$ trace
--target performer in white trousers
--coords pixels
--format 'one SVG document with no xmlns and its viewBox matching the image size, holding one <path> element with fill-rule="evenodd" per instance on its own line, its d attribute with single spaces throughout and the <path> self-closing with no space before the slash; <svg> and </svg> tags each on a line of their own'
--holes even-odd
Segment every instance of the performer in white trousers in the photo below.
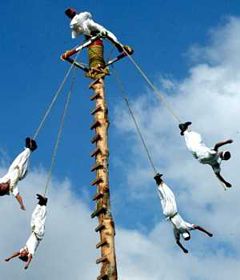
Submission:
<svg viewBox="0 0 240 280">
<path fill-rule="evenodd" d="M 217 178 L 227 187 L 231 187 L 231 184 L 224 179 L 221 175 L 220 173 L 221 171 L 221 167 L 220 167 L 222 160 L 229 160 L 231 156 L 230 152 L 228 151 L 219 151 L 218 149 L 222 146 L 227 144 L 231 144 L 233 141 L 232 139 L 228 139 L 228 140 L 217 143 L 212 149 L 208 147 L 203 143 L 201 135 L 198 133 L 190 130 L 189 127 L 191 124 L 191 122 L 187 122 L 179 125 L 179 127 L 181 131 L 181 135 L 184 135 L 186 145 L 188 149 L 199 162 L 203 164 L 209 164 L 212 168 Z"/>
<path fill-rule="evenodd" d="M 133 54 L 133 50 L 128 46 L 124 46 L 120 43 L 115 35 L 104 27 L 97 23 L 93 21 L 91 13 L 87 12 L 82 12 L 78 14 L 76 10 L 72 8 L 68 8 L 65 12 L 65 14 L 71 19 L 70 26 L 71 30 L 72 28 L 72 37 L 73 39 L 79 36 L 80 35 L 84 35 L 88 37 L 90 37 L 98 34 L 99 32 L 104 37 L 108 39 L 115 45 L 119 52 L 123 52 L 123 47 L 129 54 Z"/>
<path fill-rule="evenodd" d="M 167 219 L 171 222 L 173 226 L 173 230 L 176 242 L 178 246 L 182 249 L 184 253 L 188 253 L 188 250 L 182 245 L 180 241 L 180 237 L 182 236 L 184 240 L 188 241 L 191 238 L 190 231 L 194 230 L 198 230 L 203 232 L 209 236 L 210 237 L 214 236 L 209 232 L 203 228 L 197 225 L 189 223 L 183 220 L 179 213 L 178 214 L 177 207 L 175 197 L 171 189 L 163 182 L 162 178 L 162 174 L 157 174 L 154 178 L 158 186 L 158 192 L 160 199 L 162 207 L 163 213 Z"/>
<path fill-rule="evenodd" d="M 18 181 L 23 179 L 26 175 L 30 156 L 32 151 L 34 151 L 37 147 L 36 141 L 30 138 L 28 136 L 25 141 L 25 147 L 24 151 L 19 154 L 12 163 L 9 168 L 7 174 L 0 178 L 0 196 L 8 195 L 10 194 L 14 195 L 20 205 L 21 209 L 25 211 L 25 205 L 24 207 L 23 201 L 18 189 L 17 185 Z"/>
<path fill-rule="evenodd" d="M 38 247 L 40 242 L 43 238 L 45 230 L 46 210 L 47 198 L 42 196 L 39 194 L 37 194 L 37 198 L 39 201 L 33 213 L 32 212 L 31 225 L 31 229 L 32 231 L 30 236 L 26 243 L 26 245 L 17 252 L 8 258 L 5 259 L 6 263 L 7 262 L 13 258 L 18 257 L 27 264 L 24 267 L 24 269 L 27 269 Z"/>
</svg>

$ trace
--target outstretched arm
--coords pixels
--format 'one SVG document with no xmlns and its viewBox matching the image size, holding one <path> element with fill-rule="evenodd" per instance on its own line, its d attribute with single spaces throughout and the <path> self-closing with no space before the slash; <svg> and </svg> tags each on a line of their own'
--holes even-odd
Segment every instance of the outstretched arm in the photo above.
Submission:
<svg viewBox="0 0 240 280">
<path fill-rule="evenodd" d="M 228 139 L 228 140 L 216 143 L 214 147 L 214 150 L 217 151 L 218 151 L 219 148 L 224 145 L 233 143 L 233 140 L 232 139 Z"/>
<path fill-rule="evenodd" d="M 26 210 L 26 209 L 23 203 L 23 200 L 20 194 L 19 193 L 15 196 L 16 198 L 16 199 L 20 205 L 20 207 L 22 210 Z"/>
<path fill-rule="evenodd" d="M 213 235 L 213 234 L 207 231 L 207 230 L 200 226 L 196 225 L 194 225 L 194 229 L 201 231 L 208 235 L 210 237 L 214 236 Z"/>
<path fill-rule="evenodd" d="M 19 250 L 18 252 L 12 253 L 14 254 L 4 260 L 7 262 L 14 258 L 19 256 L 20 254 Z"/>
<path fill-rule="evenodd" d="M 225 186 L 229 188 L 229 187 L 233 186 L 228 182 L 221 176 L 220 172 L 216 172 L 214 171 L 215 174 L 218 179 L 223 183 L 224 183 Z"/>
<path fill-rule="evenodd" d="M 187 252 L 189 251 L 185 248 L 184 247 L 181 243 L 180 240 L 176 240 L 176 244 L 182 249 L 185 254 L 189 253 Z"/>
<path fill-rule="evenodd" d="M 173 229 L 173 230 L 176 242 L 177 245 L 182 249 L 185 254 L 189 253 L 187 252 L 189 251 L 185 248 L 183 246 L 180 241 L 180 235 L 176 228 Z"/>
<path fill-rule="evenodd" d="M 24 265 L 24 269 L 28 269 L 30 263 L 32 259 L 32 254 L 31 254 L 28 256 L 28 260 L 25 266 Z"/>
</svg>

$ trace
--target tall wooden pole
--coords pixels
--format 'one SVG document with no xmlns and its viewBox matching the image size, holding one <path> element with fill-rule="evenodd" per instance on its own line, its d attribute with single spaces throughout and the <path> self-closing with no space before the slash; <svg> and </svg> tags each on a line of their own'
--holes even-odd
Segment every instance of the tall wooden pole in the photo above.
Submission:
<svg viewBox="0 0 240 280">
<path fill-rule="evenodd" d="M 90 100 L 95 101 L 95 107 L 91 113 L 94 117 L 94 121 L 91 128 L 95 133 L 91 141 L 95 146 L 95 148 L 91 155 L 91 156 L 95 158 L 95 163 L 91 171 L 96 173 L 96 177 L 92 184 L 92 185 L 97 187 L 97 192 L 93 199 L 96 203 L 96 207 L 91 216 L 92 218 L 97 217 L 99 223 L 95 231 L 100 233 L 100 241 L 95 247 L 101 251 L 101 257 L 96 262 L 97 264 L 101 264 L 100 274 L 97 278 L 97 280 L 117 280 L 117 268 L 115 250 L 115 244 L 114 239 L 115 233 L 113 217 L 112 218 L 110 203 L 109 178 L 108 167 L 109 163 L 108 134 L 109 121 L 108 120 L 108 110 L 105 97 L 104 77 L 109 73 L 106 69 L 103 56 L 103 45 L 101 40 L 98 40 L 88 47 L 89 63 L 90 72 L 86 75 L 94 80 L 90 86 L 94 93 Z"/>
</svg>

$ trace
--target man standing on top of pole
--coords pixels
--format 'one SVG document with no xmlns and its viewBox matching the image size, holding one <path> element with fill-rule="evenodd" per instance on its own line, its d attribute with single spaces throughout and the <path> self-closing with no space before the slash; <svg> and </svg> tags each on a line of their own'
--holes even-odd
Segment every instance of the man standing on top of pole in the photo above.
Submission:
<svg viewBox="0 0 240 280">
<path fill-rule="evenodd" d="M 115 45 L 119 52 L 123 52 L 124 51 L 128 53 L 128 54 L 132 54 L 133 50 L 129 46 L 123 45 L 119 42 L 115 35 L 104 27 L 97 23 L 93 21 L 91 13 L 87 12 L 85 12 L 77 13 L 76 9 L 71 8 L 67 8 L 69 9 L 65 10 L 65 14 L 71 19 L 70 26 L 72 30 L 72 38 L 74 39 L 80 35 L 84 35 L 87 37 L 91 37 L 96 35 L 100 33 L 102 37 L 105 37 Z"/>
</svg>

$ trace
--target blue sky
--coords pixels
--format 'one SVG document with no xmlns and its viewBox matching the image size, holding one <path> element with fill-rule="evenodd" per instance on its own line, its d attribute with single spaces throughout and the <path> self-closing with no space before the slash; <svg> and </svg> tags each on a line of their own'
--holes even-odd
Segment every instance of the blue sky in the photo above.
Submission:
<svg viewBox="0 0 240 280">
<path fill-rule="evenodd" d="M 60 60 L 60 54 L 78 44 L 79 40 L 72 40 L 68 21 L 63 12 L 70 5 L 80 11 L 91 11 L 95 20 L 113 32 L 122 43 L 131 45 L 135 49 L 134 57 L 150 78 L 158 87 L 166 92 L 166 97 L 179 115 L 185 119 L 191 119 L 212 143 L 218 141 L 220 137 L 236 137 L 237 126 L 228 127 L 232 114 L 222 116 L 229 111 L 220 109 L 227 101 L 220 98 L 222 92 L 227 95 L 226 85 L 234 89 L 239 77 L 224 77 L 225 85 L 218 81 L 208 89 L 209 84 L 202 77 L 218 77 L 218 69 L 223 69 L 235 72 L 238 54 L 233 46 L 238 45 L 235 41 L 240 13 L 239 1 L 216 0 L 210 1 L 165 0 L 133 1 L 54 1 L 16 1 L 10 0 L 0 2 L 0 26 L 1 96 L 0 124 L 1 128 L 0 149 L 4 168 L 23 147 L 25 137 L 34 133 L 46 108 L 68 69 L 69 65 Z M 220 208 L 215 196 L 223 203 L 230 204 L 235 189 L 229 197 L 223 196 L 220 188 L 206 167 L 197 172 L 198 166 L 188 154 L 178 133 L 175 121 L 154 96 L 132 64 L 126 59 L 115 65 L 123 80 L 157 167 L 164 173 L 168 182 L 176 186 L 177 199 L 188 219 L 195 218 L 198 222 L 211 227 L 209 205 L 214 201 L 212 208 L 214 213 Z M 106 88 L 111 126 L 109 131 L 110 157 L 110 179 L 113 214 L 120 231 L 120 241 L 134 231 L 141 243 L 154 244 L 163 242 L 160 237 L 162 232 L 167 235 L 172 235 L 163 219 L 158 199 L 154 190 L 151 171 L 145 154 L 135 134 L 113 77 L 106 77 Z M 90 112 L 94 105 L 89 99 L 91 93 L 88 89 L 88 81 L 79 70 L 72 100 L 66 121 L 54 171 L 55 182 L 62 186 L 66 180 L 70 182 L 70 192 L 75 205 L 77 200 L 84 205 L 83 211 L 90 211 L 95 206 L 90 202 L 95 190 L 88 185 L 95 176 L 90 171 L 93 161 L 89 155 L 94 148 L 90 142 L 92 135 L 90 128 L 92 121 Z M 36 176 L 42 175 L 41 184 L 37 180 L 39 188 L 44 188 L 44 175 L 50 163 L 51 152 L 63 104 L 62 95 L 38 139 L 39 148 L 32 157 L 31 168 Z M 211 244 L 199 237 L 191 245 L 191 250 L 197 254 L 194 258 L 198 259 L 198 249 L 203 256 L 209 248 L 224 260 L 225 254 L 233 254 L 233 240 L 227 240 L 225 244 L 218 240 Z M 235 173 L 237 161 L 236 155 L 231 165 L 226 167 L 227 176 L 237 184 L 239 180 Z M 165 254 L 179 254 L 172 239 L 165 237 L 166 244 L 173 244 Z M 193 178 L 201 178 L 206 175 L 207 180 L 202 193 L 198 182 Z M 229 95 L 229 104 L 238 104 L 233 91 Z M 122 246 L 119 250 L 119 256 L 130 257 Z M 183 279 L 195 279 L 196 275 L 183 273 Z M 217 225 L 221 228 L 220 218 L 216 217 L 217 222 L 211 228 L 217 230 Z M 110 55 L 112 47 L 107 43 L 106 55 Z M 166 81 L 174 85 L 169 89 L 164 86 Z M 190 186 L 196 187 L 201 192 L 197 195 Z M 82 53 L 81 59 L 86 62 L 86 53 Z M 239 259 L 240 251 L 238 247 L 235 260 Z M 207 192 L 208 186 L 217 192 Z M 202 213 L 206 214 L 206 220 L 202 221 Z M 205 99 L 211 90 L 215 93 Z M 55 186 L 57 193 L 62 190 Z M 121 270 L 125 272 L 122 261 Z M 219 126 L 219 119 L 224 128 Z M 200 105 L 195 104 L 197 99 Z M 156 275 L 156 280 L 161 279 Z"/>
<path fill-rule="evenodd" d="M 63 1 L 8 1 L 1 3 L 1 46 L 2 81 L 2 98 L 4 105 L 1 111 L 1 118 L 2 136 L 0 142 L 2 149 L 6 150 L 10 157 L 14 156 L 21 146 L 25 136 L 31 134 L 37 127 L 45 109 L 67 70 L 68 66 L 59 59 L 61 53 L 75 45 L 79 41 L 70 39 L 69 23 L 63 12 L 70 3 Z M 116 4 L 109 1 L 72 1 L 70 5 L 80 10 L 90 10 L 96 20 L 114 32 L 122 42 L 131 45 L 135 50 L 135 58 L 152 79 L 156 79 L 159 74 L 179 79 L 186 75 L 190 61 L 186 54 L 190 45 L 205 44 L 208 40 L 208 30 L 222 23 L 228 15 L 237 15 L 239 11 L 238 1 L 203 1 L 189 5 L 189 1 L 142 1 L 136 5 L 136 1 L 122 1 Z M 88 98 L 90 93 L 87 88 L 88 82 L 80 72 L 65 130 L 56 171 L 61 176 L 68 176 L 84 185 L 89 183 L 89 169 L 91 162 L 88 155 L 92 148 L 89 143 L 91 133 L 88 128 L 91 123 L 89 112 L 93 105 Z M 39 152 L 33 159 L 34 164 L 40 164 L 47 167 L 50 152 L 48 148 L 55 133 L 53 129 L 57 124 L 57 117 L 53 112 L 52 119 L 46 125 L 39 138 Z M 135 98 L 145 85 L 138 73 L 127 60 L 118 65 L 118 70 L 127 84 L 127 89 L 131 97 Z M 110 115 L 115 104 L 121 102 L 117 96 L 115 84 L 111 76 L 107 81 L 107 88 L 110 111 Z M 75 150 L 79 151 L 79 156 L 67 147 L 74 141 L 75 145 Z M 112 143 L 112 155 L 119 150 L 119 144 Z M 61 105 L 58 105 L 56 110 L 60 111 Z"/>
</svg>

